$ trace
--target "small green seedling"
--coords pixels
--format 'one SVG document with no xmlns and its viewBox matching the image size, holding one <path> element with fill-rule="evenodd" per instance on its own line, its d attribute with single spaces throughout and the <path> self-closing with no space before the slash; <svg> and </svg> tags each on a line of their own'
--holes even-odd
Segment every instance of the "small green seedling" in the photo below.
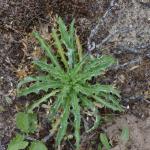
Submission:
<svg viewBox="0 0 150 150">
<path fill-rule="evenodd" d="M 29 150 L 47 150 L 47 148 L 41 141 L 37 141 L 31 142 L 31 144 L 29 147 L 29 142 L 27 141 L 23 135 L 19 134 L 17 134 L 16 137 L 13 138 L 10 142 L 8 146 L 8 150 L 22 150 L 27 148 L 28 146 L 29 148 Z"/>
<path fill-rule="evenodd" d="M 121 140 L 126 143 L 129 139 L 129 128 L 128 127 L 124 127 L 122 130 L 121 136 Z"/>
<path fill-rule="evenodd" d="M 31 114 L 22 112 L 19 112 L 16 116 L 16 122 L 17 128 L 21 130 L 23 132 L 28 134 L 29 133 L 34 133 L 36 131 L 37 127 L 37 116 L 35 114 Z"/>
<path fill-rule="evenodd" d="M 32 142 L 30 147 L 29 150 L 47 150 L 47 148 L 43 143 L 39 141 L 34 141 L 36 142 Z"/>
<path fill-rule="evenodd" d="M 111 144 L 110 144 L 108 139 L 105 133 L 101 133 L 100 136 L 100 142 L 98 146 L 98 150 L 102 150 L 103 148 L 103 146 L 106 150 L 110 150 L 111 148 Z M 124 127 L 122 130 L 121 137 L 120 136 L 120 141 L 124 143 L 128 143 L 127 142 L 129 139 L 129 128 L 128 127 Z"/>
<path fill-rule="evenodd" d="M 107 137 L 106 134 L 102 133 L 100 135 L 100 141 L 102 145 L 107 149 L 105 150 L 110 150 L 111 148 L 111 146 Z M 99 145 L 99 150 L 101 149 L 101 145 Z"/>
<path fill-rule="evenodd" d="M 28 146 L 29 142 L 25 141 L 25 139 L 23 135 L 17 134 L 16 137 L 13 138 L 10 142 L 8 146 L 8 150 L 20 150 L 24 149 Z"/>
<path fill-rule="evenodd" d="M 61 18 L 57 18 L 58 27 L 52 29 L 53 48 L 58 51 L 54 52 L 51 46 L 36 32 L 32 33 L 37 40 L 47 56 L 48 60 L 39 60 L 33 61 L 33 64 L 37 66 L 41 72 L 38 76 L 29 76 L 23 79 L 18 85 L 18 96 L 26 96 L 29 94 L 35 93 L 37 94 L 42 91 L 44 93 L 42 98 L 36 101 L 33 101 L 33 103 L 27 110 L 27 114 L 32 114 L 36 108 L 40 107 L 41 103 L 45 103 L 51 99 L 53 103 L 49 111 L 49 119 L 51 123 L 56 119 L 55 117 L 59 118 L 60 120 L 56 137 L 56 146 L 60 145 L 66 133 L 69 122 L 69 118 L 72 113 L 74 120 L 73 126 L 74 128 L 74 134 L 76 141 L 76 148 L 79 149 L 80 145 L 80 135 L 81 115 L 84 110 L 88 109 L 92 111 L 95 118 L 95 122 L 93 126 L 89 131 L 90 131 L 98 127 L 100 119 L 99 111 L 95 103 L 99 104 L 103 107 L 109 108 L 114 111 L 123 111 L 122 107 L 119 102 L 120 95 L 118 90 L 116 90 L 114 86 L 110 85 L 106 85 L 98 83 L 94 84 L 91 84 L 90 80 L 94 77 L 102 75 L 106 72 L 109 67 L 116 63 L 116 60 L 111 56 L 104 55 L 99 57 L 94 57 L 90 55 L 83 53 L 82 47 L 80 43 L 79 38 L 76 34 L 73 20 L 68 29 L 65 24 Z M 34 128 L 29 132 L 34 131 L 35 126 L 31 120 L 30 115 L 19 114 L 17 118 L 19 118 L 17 122 L 18 127 L 22 131 L 27 133 L 29 125 L 32 124 Z M 101 135 L 102 140 L 104 139 L 103 135 Z M 27 122 L 26 125 L 22 122 Z M 20 116 L 23 115 L 22 119 Z"/>
<path fill-rule="evenodd" d="M 20 128 L 21 133 L 16 135 L 10 142 L 8 146 L 8 150 L 22 150 L 27 148 L 28 146 L 29 148 L 29 150 L 47 150 L 46 146 L 40 141 L 35 141 L 31 142 L 27 141 L 26 136 L 27 138 L 28 134 L 30 134 L 35 132 L 37 128 L 37 116 L 35 114 L 31 114 L 22 112 L 18 112 L 20 113 L 17 113 L 16 118 L 16 125 L 19 130 Z"/>
</svg>

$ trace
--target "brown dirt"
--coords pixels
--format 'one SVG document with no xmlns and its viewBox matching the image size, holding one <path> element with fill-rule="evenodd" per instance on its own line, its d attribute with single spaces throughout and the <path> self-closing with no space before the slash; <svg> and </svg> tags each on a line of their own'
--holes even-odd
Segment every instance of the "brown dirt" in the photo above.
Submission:
<svg viewBox="0 0 150 150">
<path fill-rule="evenodd" d="M 133 115 L 132 113 L 129 113 L 119 117 L 120 118 L 115 119 L 114 123 L 112 124 L 107 124 L 104 126 L 103 127 L 104 130 L 107 134 L 109 138 L 112 143 L 114 142 L 117 143 L 112 150 L 149 150 L 150 146 L 149 140 L 150 140 L 150 119 L 149 114 L 150 116 L 150 107 L 144 106 L 146 105 L 141 105 L 140 108 L 141 110 L 142 106 L 144 110 L 141 117 Z M 121 133 L 120 131 L 126 127 L 129 129 L 129 138 L 128 142 L 125 142 L 121 141 L 119 137 L 120 137 Z M 138 114 L 139 116 L 139 113 Z"/>
<path fill-rule="evenodd" d="M 150 34 L 150 16 L 149 1 L 135 0 L 130 1 L 124 0 L 118 0 L 112 11 L 108 14 L 104 20 L 104 23 L 100 23 L 97 33 L 91 39 L 96 45 L 102 42 L 109 34 L 113 34 L 116 30 L 120 30 L 126 28 L 133 28 L 133 30 L 128 32 L 120 32 L 111 37 L 108 41 L 92 52 L 95 55 L 105 53 L 112 54 L 117 58 L 119 63 L 107 73 L 105 79 L 97 79 L 105 83 L 112 83 L 116 85 L 120 88 L 122 95 L 122 101 L 127 110 L 125 114 L 115 117 L 115 121 L 105 124 L 98 130 L 93 132 L 88 135 L 82 135 L 82 148 L 88 150 L 96 149 L 99 141 L 99 133 L 104 130 L 110 138 L 113 144 L 112 150 L 148 150 L 150 146 L 149 142 L 150 138 L 150 114 L 149 110 L 150 96 Z M 91 29 L 93 29 L 98 22 L 99 18 L 103 16 L 110 4 L 110 0 L 29 0 L 24 0 L 20 1 L 16 0 L 0 0 L 0 150 L 6 148 L 11 137 L 15 132 L 15 123 L 14 119 L 15 113 L 25 105 L 27 101 L 32 100 L 32 97 L 20 99 L 16 98 L 16 87 L 19 78 L 31 73 L 33 72 L 29 62 L 37 56 L 33 53 L 34 49 L 34 41 L 30 34 L 34 27 L 41 32 L 46 38 L 49 38 L 49 32 L 53 23 L 53 18 L 56 14 L 56 13 L 64 18 L 66 22 L 70 22 L 72 18 L 76 18 L 76 24 L 78 31 L 83 43 L 84 47 L 87 48 L 87 40 L 90 34 Z M 124 145 L 125 144 L 119 142 L 118 135 L 120 134 L 120 130 L 125 125 L 129 127 L 130 135 L 130 141 Z M 72 144 L 68 142 L 65 147 L 65 150 L 72 150 Z"/>
</svg>

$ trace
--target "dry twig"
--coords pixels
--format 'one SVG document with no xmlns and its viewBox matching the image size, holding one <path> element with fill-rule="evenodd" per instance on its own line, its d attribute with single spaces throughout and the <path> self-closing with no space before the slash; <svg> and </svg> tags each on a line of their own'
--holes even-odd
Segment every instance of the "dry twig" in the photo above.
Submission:
<svg viewBox="0 0 150 150">
<path fill-rule="evenodd" d="M 92 39 L 97 33 L 101 25 L 104 25 L 105 20 L 109 13 L 111 13 L 112 9 L 113 11 L 114 6 L 116 6 L 116 0 L 111 0 L 110 5 L 104 14 L 101 18 L 99 18 L 97 25 L 92 29 L 90 35 L 88 39 L 88 50 L 89 52 L 93 50 L 94 48 L 95 50 L 95 42 L 90 41 L 92 40 Z"/>
<path fill-rule="evenodd" d="M 111 40 L 109 39 L 111 39 L 116 35 L 122 33 L 127 33 L 134 30 L 134 28 L 127 27 L 125 28 L 119 29 L 115 31 L 114 32 L 109 34 L 106 38 L 101 41 L 101 43 L 96 45 L 97 46 L 95 47 L 100 49 L 102 46 L 103 45 L 108 42 Z"/>
<path fill-rule="evenodd" d="M 130 61 L 123 64 L 118 65 L 111 68 L 112 69 L 114 70 L 123 69 L 128 66 L 130 65 L 134 65 L 141 64 L 142 59 L 143 58 L 139 57 L 135 59 Z"/>
</svg>

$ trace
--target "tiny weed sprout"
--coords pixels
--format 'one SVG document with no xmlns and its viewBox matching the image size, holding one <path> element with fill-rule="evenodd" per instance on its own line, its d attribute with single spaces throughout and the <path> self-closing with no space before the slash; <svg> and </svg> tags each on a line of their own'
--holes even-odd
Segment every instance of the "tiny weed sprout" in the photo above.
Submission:
<svg viewBox="0 0 150 150">
<path fill-rule="evenodd" d="M 28 125 L 36 126 L 37 125 L 32 123 L 32 120 L 36 118 L 31 115 L 34 112 L 34 109 L 40 107 L 41 103 L 45 103 L 49 101 L 51 97 L 53 102 L 49 111 L 49 118 L 50 122 L 54 122 L 56 118 L 60 120 L 57 125 L 56 146 L 60 145 L 63 139 L 66 134 L 70 115 L 73 116 L 74 135 L 76 143 L 76 149 L 79 149 L 80 145 L 80 134 L 81 118 L 81 114 L 83 114 L 85 109 L 90 110 L 95 118 L 93 125 L 87 132 L 92 130 L 99 126 L 100 118 L 99 111 L 97 105 L 99 104 L 103 107 L 109 108 L 114 111 L 123 111 L 122 107 L 119 102 L 119 91 L 115 89 L 113 85 L 104 85 L 99 83 L 91 84 L 90 80 L 94 77 L 102 75 L 106 72 L 109 67 L 116 63 L 115 59 L 111 56 L 104 55 L 100 57 L 94 57 L 90 55 L 83 53 L 82 46 L 79 39 L 74 27 L 74 19 L 71 23 L 69 27 L 67 27 L 61 18 L 57 18 L 57 27 L 53 28 L 51 33 L 53 41 L 54 42 L 52 46 L 47 43 L 38 32 L 34 32 L 33 35 L 37 40 L 47 56 L 47 60 L 39 60 L 33 61 L 33 64 L 37 66 L 42 73 L 37 76 L 29 76 L 23 79 L 18 85 L 18 96 L 25 96 L 34 93 L 38 94 L 41 91 L 43 91 L 43 97 L 36 101 L 32 101 L 34 103 L 27 108 L 27 114 L 31 114 L 29 115 L 23 115 L 25 119 L 28 123 L 27 128 L 22 125 L 18 125 L 23 132 L 28 132 Z M 24 147 L 28 144 L 23 141 L 22 136 L 21 139 Z M 30 147 L 36 147 L 34 142 Z M 56 49 L 55 53 L 52 49 Z M 34 129 L 30 130 L 34 132 Z"/>
<path fill-rule="evenodd" d="M 101 133 L 100 136 L 100 141 L 102 144 L 106 149 L 106 150 L 110 150 L 111 148 L 111 146 L 107 137 L 105 133 Z M 99 144 L 99 150 L 102 149 Z"/>
<path fill-rule="evenodd" d="M 120 139 L 125 143 L 127 143 L 129 139 L 129 128 L 128 127 L 124 127 L 122 130 L 121 137 Z"/>
</svg>

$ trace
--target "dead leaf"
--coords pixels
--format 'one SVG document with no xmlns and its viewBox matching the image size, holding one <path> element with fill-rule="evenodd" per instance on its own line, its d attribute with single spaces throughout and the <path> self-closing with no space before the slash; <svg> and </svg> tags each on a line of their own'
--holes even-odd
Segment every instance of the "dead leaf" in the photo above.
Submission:
<svg viewBox="0 0 150 150">
<path fill-rule="evenodd" d="M 20 79 L 22 79 L 27 76 L 27 74 L 26 70 L 22 69 L 18 69 L 16 72 L 16 76 Z"/>
<path fill-rule="evenodd" d="M 40 48 L 35 47 L 34 50 L 31 55 L 32 55 L 32 59 L 35 60 L 39 60 L 41 58 L 42 54 L 42 52 Z"/>
<path fill-rule="evenodd" d="M 135 69 L 139 68 L 139 65 L 135 65 L 137 66 L 132 66 L 134 67 L 130 68 L 130 72 L 131 71 Z"/>
<path fill-rule="evenodd" d="M 99 108 L 103 108 L 103 106 L 101 104 L 94 102 L 94 105 Z"/>
</svg>

